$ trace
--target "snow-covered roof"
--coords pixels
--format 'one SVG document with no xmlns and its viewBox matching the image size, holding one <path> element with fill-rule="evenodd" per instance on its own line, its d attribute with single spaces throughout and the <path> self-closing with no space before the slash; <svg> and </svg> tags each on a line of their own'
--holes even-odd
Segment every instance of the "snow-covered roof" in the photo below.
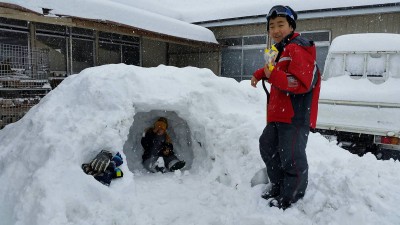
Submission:
<svg viewBox="0 0 400 225">
<path fill-rule="evenodd" d="M 29 9 L 42 15 L 43 8 L 51 9 L 50 14 L 53 15 L 62 15 L 102 21 L 111 21 L 141 29 L 162 34 L 185 39 L 210 43 L 218 43 L 215 38 L 214 34 L 206 28 L 153 12 L 138 8 L 131 4 L 129 5 L 107 0 L 72 0 L 64 1 L 42 0 L 29 1 L 23 0 L 4 0 L 3 3 L 8 3 L 17 5 Z"/>
<path fill-rule="evenodd" d="M 339 36 L 333 40 L 329 50 L 330 53 L 341 52 L 349 52 L 360 51 L 364 52 L 373 51 L 400 51 L 400 34 L 382 33 L 365 33 L 361 34 L 351 34 Z"/>
</svg>

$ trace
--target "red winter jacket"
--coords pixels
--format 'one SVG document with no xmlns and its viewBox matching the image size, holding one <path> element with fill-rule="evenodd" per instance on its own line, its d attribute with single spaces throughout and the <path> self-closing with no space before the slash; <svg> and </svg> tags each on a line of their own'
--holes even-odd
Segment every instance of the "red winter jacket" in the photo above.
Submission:
<svg viewBox="0 0 400 225">
<path fill-rule="evenodd" d="M 270 99 L 267 108 L 267 122 L 275 122 L 292 123 L 296 125 L 308 125 L 312 128 L 316 127 L 318 107 L 318 103 L 321 81 L 321 76 L 316 64 L 316 49 L 314 43 L 302 37 L 298 33 L 294 33 L 292 37 L 278 44 L 281 46 L 279 58 L 274 68 L 268 81 L 271 85 Z M 253 75 L 258 81 L 265 77 L 264 68 L 260 68 Z"/>
</svg>

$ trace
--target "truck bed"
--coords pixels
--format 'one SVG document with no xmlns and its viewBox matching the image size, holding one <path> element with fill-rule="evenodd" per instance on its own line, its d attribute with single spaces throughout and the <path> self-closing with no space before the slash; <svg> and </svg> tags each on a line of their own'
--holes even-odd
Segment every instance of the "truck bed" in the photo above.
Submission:
<svg viewBox="0 0 400 225">
<path fill-rule="evenodd" d="M 389 104 L 390 103 L 370 102 L 357 102 L 338 100 L 334 100 L 320 99 L 319 106 L 319 110 L 317 124 L 317 129 L 334 130 L 357 133 L 361 133 L 384 136 L 388 135 L 388 132 L 393 132 L 395 136 L 399 137 L 400 133 L 400 104 L 395 103 Z"/>
<path fill-rule="evenodd" d="M 366 77 L 360 78 L 353 78 L 347 75 L 333 77 L 322 81 L 319 105 L 317 124 L 317 129 L 343 131 L 347 132 L 369 134 L 373 135 L 388 136 L 388 132 L 393 132 L 393 135 L 399 137 L 400 129 L 400 77 L 390 77 L 384 82 L 380 84 L 376 84 Z"/>
</svg>

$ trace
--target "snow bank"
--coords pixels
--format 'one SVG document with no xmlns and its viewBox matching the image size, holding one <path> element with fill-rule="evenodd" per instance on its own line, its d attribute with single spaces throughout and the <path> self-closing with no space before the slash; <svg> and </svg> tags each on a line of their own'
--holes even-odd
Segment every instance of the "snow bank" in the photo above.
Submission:
<svg viewBox="0 0 400 225">
<path fill-rule="evenodd" d="M 0 225 L 85 224 L 107 225 L 112 224 L 135 224 L 139 225 L 162 224 L 225 224 L 229 225 L 275 224 L 396 224 L 400 219 L 398 208 L 400 197 L 398 193 L 400 163 L 391 161 L 378 161 L 370 154 L 360 158 L 341 149 L 318 134 L 311 134 L 307 150 L 310 165 L 309 186 L 305 198 L 284 212 L 267 206 L 267 202 L 259 197 L 265 185 L 250 186 L 251 177 L 263 166 L 258 148 L 258 138 L 265 125 L 265 95 L 262 88 L 253 89 L 247 81 L 239 83 L 232 79 L 217 77 L 208 69 L 166 67 L 144 68 L 120 64 L 91 68 L 69 77 L 27 113 L 24 118 L 0 131 L 0 181 Z M 137 158 L 140 154 L 137 139 L 142 129 L 160 115 L 170 116 L 172 126 L 170 132 L 174 134 L 174 142 L 189 162 L 186 170 L 165 174 L 154 174 L 144 173 Z M 124 178 L 112 181 L 110 188 L 103 185 L 84 173 L 79 166 L 91 159 L 103 148 L 121 152 L 125 162 L 122 166 Z M 191 135 L 183 135 L 184 130 Z"/>
<path fill-rule="evenodd" d="M 239 177 L 244 174 L 237 167 L 246 163 L 242 155 L 249 155 L 250 149 L 257 149 L 256 134 L 261 132 L 261 127 L 257 127 L 255 121 L 264 121 L 264 113 L 259 106 L 263 104 L 263 99 L 258 97 L 259 92 L 242 86 L 232 79 L 216 77 L 210 70 L 191 68 L 180 69 L 162 66 L 151 69 L 122 65 L 113 65 L 84 70 L 81 74 L 69 77 L 58 87 L 50 93 L 20 121 L 7 127 L 1 131 L 2 150 L 0 154 L 1 180 L 5 180 L 8 185 L 2 185 L 0 193 L 7 195 L 1 197 L 1 218 L 21 224 L 63 224 L 69 222 L 84 224 L 90 221 L 109 221 L 103 224 L 111 224 L 116 210 L 98 207 L 102 204 L 115 206 L 123 214 L 122 221 L 130 221 L 134 214 L 133 209 L 125 207 L 126 203 L 135 201 L 134 179 L 125 163 L 122 169 L 125 173 L 125 178 L 114 182 L 110 188 L 104 187 L 81 171 L 80 165 L 90 160 L 103 148 L 110 149 L 115 152 L 122 151 L 136 114 L 158 110 L 175 112 L 189 126 L 193 143 L 193 159 L 191 173 L 196 173 L 202 168 L 212 169 L 212 164 L 217 163 L 222 174 L 231 173 Z M 228 168 L 232 164 L 222 165 L 227 161 L 235 157 L 236 164 L 234 168 Z M 247 135 L 241 137 L 240 132 L 247 131 Z M 148 127 L 157 119 L 155 114 L 153 118 Z M 250 146 L 247 136 L 252 134 Z M 140 161 L 141 157 L 127 161 Z M 141 126 L 137 133 L 144 131 Z M 248 102 L 249 97 L 254 100 Z"/>
</svg>

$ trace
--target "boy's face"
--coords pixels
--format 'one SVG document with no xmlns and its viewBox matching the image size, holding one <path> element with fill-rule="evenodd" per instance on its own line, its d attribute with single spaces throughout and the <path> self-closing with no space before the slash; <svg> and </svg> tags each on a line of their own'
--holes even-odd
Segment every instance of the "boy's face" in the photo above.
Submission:
<svg viewBox="0 0 400 225">
<path fill-rule="evenodd" d="M 156 126 L 153 130 L 154 133 L 158 135 L 160 135 L 160 136 L 165 134 L 165 130 L 161 128 L 157 127 Z"/>
<path fill-rule="evenodd" d="M 269 30 L 268 35 L 277 43 L 281 42 L 283 39 L 285 37 L 291 33 L 292 31 L 293 33 L 293 29 L 289 24 L 286 18 L 284 17 L 279 17 L 279 16 L 273 19 L 271 18 L 268 25 L 269 26 Z"/>
</svg>

